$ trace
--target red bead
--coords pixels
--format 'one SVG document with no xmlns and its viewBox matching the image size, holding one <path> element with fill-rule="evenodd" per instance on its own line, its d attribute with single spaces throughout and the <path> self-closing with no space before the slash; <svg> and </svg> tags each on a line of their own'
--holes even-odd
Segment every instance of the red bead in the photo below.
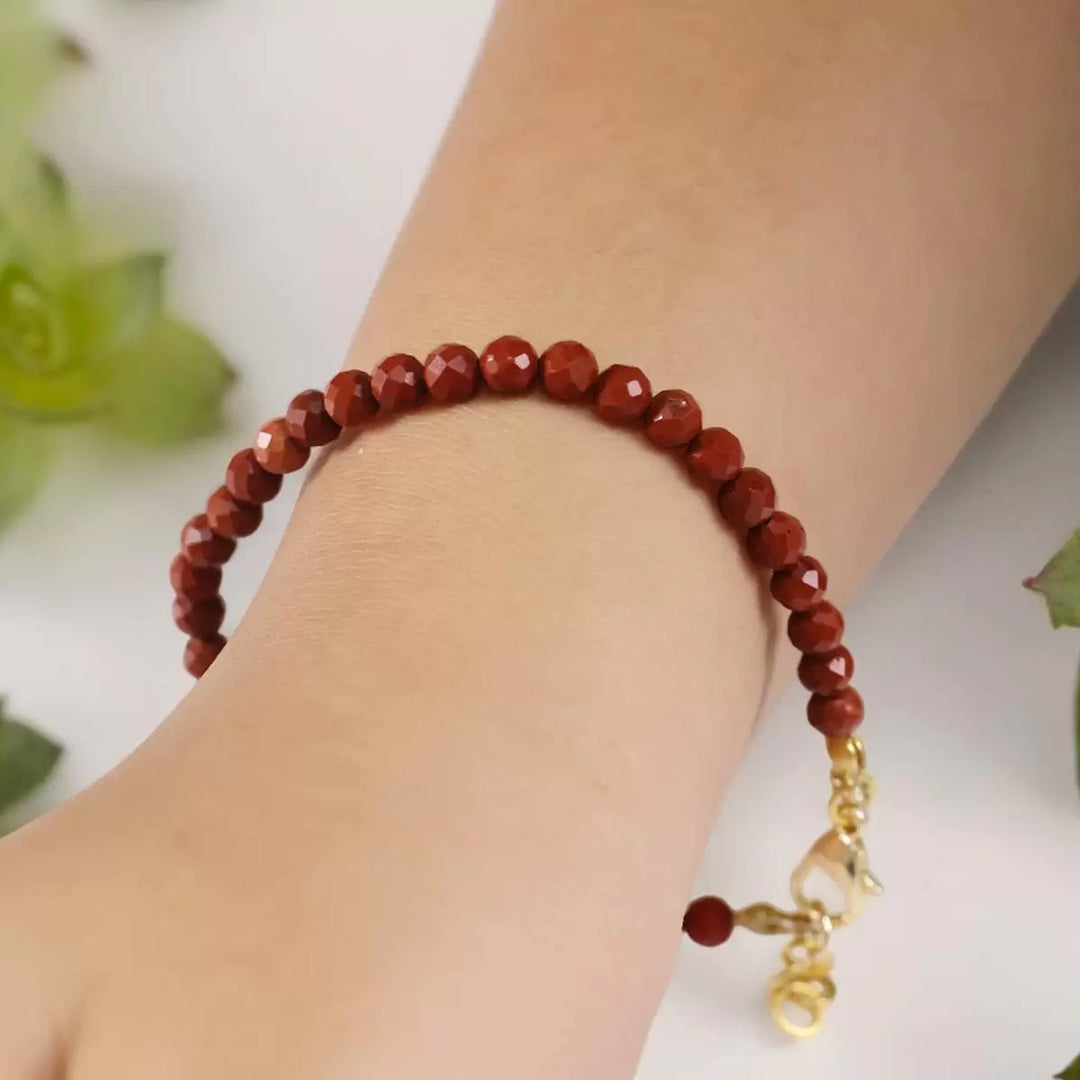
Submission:
<svg viewBox="0 0 1080 1080">
<path fill-rule="evenodd" d="M 551 397 L 563 401 L 577 400 L 585 397 L 591 392 L 598 378 L 599 370 L 595 356 L 590 349 L 577 341 L 559 341 L 548 348 L 541 357 L 542 378 L 546 390 Z"/>
<path fill-rule="evenodd" d="M 401 353 L 388 356 L 381 361 L 372 373 L 371 384 L 373 393 L 383 412 L 403 412 L 420 404 L 426 392 L 423 368 L 419 361 L 413 356 Z"/>
<path fill-rule="evenodd" d="M 804 528 L 799 520 L 792 515 L 782 511 L 775 511 L 765 522 L 750 529 L 746 538 L 747 551 L 752 561 L 758 565 L 771 570 L 778 570 L 794 564 L 805 548 L 806 536 Z"/>
<path fill-rule="evenodd" d="M 749 529 L 767 520 L 773 512 L 775 504 L 775 490 L 772 480 L 766 473 L 754 468 L 748 468 L 741 471 L 736 478 L 727 484 L 720 493 L 719 504 L 722 515 L 734 528 Z"/>
<path fill-rule="evenodd" d="M 831 602 L 823 601 L 808 610 L 794 613 L 790 616 L 788 624 L 788 634 L 791 641 L 800 652 L 807 653 L 821 653 L 830 651 L 840 644 L 844 633 L 845 623 L 842 613 Z"/>
<path fill-rule="evenodd" d="M 279 474 L 294 472 L 302 468 L 307 462 L 310 455 L 310 449 L 290 436 L 284 418 L 276 418 L 265 424 L 256 435 L 253 448 L 257 462 L 267 471 Z"/>
<path fill-rule="evenodd" d="M 211 528 L 219 535 L 235 539 L 248 536 L 255 532 L 262 522 L 263 512 L 261 505 L 244 502 L 236 499 L 226 487 L 220 487 L 210 497 L 207 504 L 206 513 Z"/>
<path fill-rule="evenodd" d="M 205 640 L 192 638 L 188 641 L 184 651 L 183 659 L 184 667 L 191 675 L 197 679 L 202 677 L 223 649 L 227 640 L 219 634 Z"/>
<path fill-rule="evenodd" d="M 462 402 L 471 399 L 478 390 L 480 378 L 479 360 L 473 350 L 463 344 L 449 343 L 440 346 L 429 354 L 424 365 L 424 379 L 433 400 L 443 403 Z"/>
<path fill-rule="evenodd" d="M 248 448 L 237 452 L 230 461 L 226 471 L 225 485 L 231 494 L 240 501 L 248 503 L 264 503 L 273 499 L 280 491 L 283 480 L 282 475 L 269 472 L 259 464 L 252 449 Z"/>
<path fill-rule="evenodd" d="M 773 574 L 770 585 L 772 595 L 780 604 L 792 611 L 805 611 L 819 602 L 822 598 L 827 587 L 827 575 L 821 563 L 812 556 L 802 555 L 790 566 Z"/>
<path fill-rule="evenodd" d="M 372 379 L 366 372 L 355 370 L 347 370 L 339 373 L 331 380 L 325 391 L 325 405 L 328 413 L 333 421 L 343 428 L 356 426 L 373 417 L 378 412 L 378 403 L 372 389 Z"/>
<path fill-rule="evenodd" d="M 483 379 L 492 390 L 498 393 L 512 394 L 525 392 L 531 387 L 538 373 L 539 359 L 533 347 L 522 338 L 512 335 L 505 335 L 489 343 L 480 356 L 480 366 Z"/>
<path fill-rule="evenodd" d="M 828 696 L 816 695 L 811 698 L 807 710 L 809 720 L 812 726 L 827 738 L 846 738 L 852 735 L 860 725 L 864 717 L 864 705 L 860 695 L 853 687 L 847 687 L 836 694 Z"/>
<path fill-rule="evenodd" d="M 326 408 L 324 395 L 321 391 L 312 389 L 301 392 L 290 403 L 284 416 L 288 435 L 303 446 L 314 447 L 326 445 L 337 439 L 341 432 L 341 426 L 331 418 Z"/>
<path fill-rule="evenodd" d="M 846 647 L 840 646 L 827 652 L 806 654 L 802 658 L 798 667 L 798 678 L 805 688 L 817 695 L 834 695 L 844 688 L 850 683 L 854 670 L 853 656 Z"/>
<path fill-rule="evenodd" d="M 700 434 L 702 426 L 702 415 L 700 407 L 694 398 L 681 389 L 663 390 L 653 398 L 645 417 L 645 433 L 654 444 L 663 448 L 684 447 Z"/>
<path fill-rule="evenodd" d="M 225 601 L 219 596 L 204 600 L 195 601 L 181 594 L 173 601 L 172 612 L 174 621 L 181 630 L 195 638 L 204 640 L 212 638 L 217 634 L 224 620 L 225 612 Z"/>
<path fill-rule="evenodd" d="M 196 567 L 213 567 L 220 566 L 229 560 L 236 548 L 236 540 L 218 535 L 211 527 L 206 514 L 199 514 L 192 518 L 184 527 L 181 534 L 181 551 L 188 561 Z"/>
<path fill-rule="evenodd" d="M 704 896 L 691 903 L 684 914 L 683 931 L 697 944 L 708 947 L 714 947 L 725 943 L 730 937 L 734 928 L 734 913 L 730 906 L 721 898 L 712 896 Z"/>
<path fill-rule="evenodd" d="M 627 365 L 616 364 L 609 367 L 600 375 L 597 383 L 595 405 L 598 415 L 607 422 L 617 424 L 631 424 L 641 419 L 652 401 L 651 385 L 647 377 L 639 368 Z"/>
<path fill-rule="evenodd" d="M 726 429 L 718 427 L 704 429 L 687 449 L 687 465 L 694 478 L 701 483 L 716 484 L 726 483 L 735 478 L 742 468 L 744 460 L 743 448 L 737 437 Z"/>
<path fill-rule="evenodd" d="M 220 567 L 199 567 L 194 565 L 183 555 L 177 555 L 171 563 L 169 573 L 170 583 L 176 593 L 197 601 L 208 599 L 217 595 L 219 591 L 223 575 Z"/>
</svg>

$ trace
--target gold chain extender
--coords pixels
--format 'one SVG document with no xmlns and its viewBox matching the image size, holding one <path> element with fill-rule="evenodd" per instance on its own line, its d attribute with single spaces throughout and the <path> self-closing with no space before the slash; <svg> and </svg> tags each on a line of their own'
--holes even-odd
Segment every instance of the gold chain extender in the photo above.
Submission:
<svg viewBox="0 0 1080 1080">
<path fill-rule="evenodd" d="M 816 841 L 791 875 L 791 894 L 796 910 L 786 911 L 767 903 L 754 903 L 735 913 L 735 925 L 766 935 L 791 934 L 791 940 L 781 952 L 783 968 L 769 983 L 768 994 L 771 1013 L 780 1030 L 797 1037 L 811 1037 L 821 1029 L 827 1011 L 837 993 L 832 974 L 833 958 L 828 948 L 834 930 L 848 925 L 859 915 L 864 897 L 882 894 L 882 886 L 870 871 L 863 833 L 875 791 L 874 779 L 866 772 L 866 752 L 859 737 L 826 740 L 831 763 L 832 792 L 827 808 L 832 827 Z M 821 872 L 840 889 L 844 906 L 831 909 L 822 901 L 806 894 L 810 877 Z"/>
</svg>

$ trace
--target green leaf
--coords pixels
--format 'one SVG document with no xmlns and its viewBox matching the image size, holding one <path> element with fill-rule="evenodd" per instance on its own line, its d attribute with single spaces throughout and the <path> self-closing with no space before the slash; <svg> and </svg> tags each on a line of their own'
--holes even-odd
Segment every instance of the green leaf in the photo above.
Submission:
<svg viewBox="0 0 1080 1080">
<path fill-rule="evenodd" d="M 13 114 L 25 113 L 37 100 L 61 66 L 61 57 L 54 28 L 43 18 L 36 0 L 1 0 L 0 5 L 0 110 Z"/>
<path fill-rule="evenodd" d="M 223 424 L 222 404 L 224 393 L 235 377 L 217 346 L 188 324 L 166 318 L 155 325 L 135 343 L 113 357 L 110 366 L 109 406 L 104 421 L 113 432 L 128 440 L 150 445 L 167 445 L 219 431 Z"/>
<path fill-rule="evenodd" d="M 53 447 L 50 431 L 43 427 L 0 412 L 0 529 L 4 528 L 27 506 L 39 489 L 50 471 Z"/>
<path fill-rule="evenodd" d="M 0 812 L 6 811 L 36 790 L 51 774 L 63 752 L 59 745 L 22 722 L 7 718 L 4 714 L 3 704 L 0 700 Z"/>
<path fill-rule="evenodd" d="M 1052 623 L 1055 628 L 1063 626 L 1080 627 L 1080 530 L 1077 530 L 1037 576 L 1024 581 L 1025 586 L 1042 594 L 1046 602 Z"/>
<path fill-rule="evenodd" d="M 1078 1055 L 1071 1064 L 1054 1078 L 1054 1080 L 1080 1080 L 1080 1055 Z"/>
</svg>

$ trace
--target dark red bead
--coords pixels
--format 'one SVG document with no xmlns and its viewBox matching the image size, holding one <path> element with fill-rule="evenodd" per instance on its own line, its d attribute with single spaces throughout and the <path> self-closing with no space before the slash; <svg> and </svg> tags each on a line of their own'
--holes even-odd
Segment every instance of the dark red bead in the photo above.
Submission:
<svg viewBox="0 0 1080 1080">
<path fill-rule="evenodd" d="M 729 482 L 737 476 L 742 468 L 744 460 L 743 448 L 737 437 L 726 429 L 718 427 L 704 429 L 688 447 L 686 458 L 689 471 L 699 483 L 720 484 Z"/>
<path fill-rule="evenodd" d="M 327 411 L 333 421 L 343 428 L 356 426 L 377 414 L 379 405 L 372 390 L 372 379 L 366 372 L 355 370 L 348 370 L 338 373 L 326 387 L 324 398 Z"/>
<path fill-rule="evenodd" d="M 683 931 L 697 944 L 708 947 L 714 947 L 725 943 L 730 937 L 734 928 L 734 911 L 722 898 L 711 896 L 704 896 L 692 902 L 686 910 L 683 922 Z"/>
<path fill-rule="evenodd" d="M 820 653 L 827 652 L 837 647 L 841 642 L 846 625 L 842 613 L 830 602 L 822 601 L 806 611 L 795 612 L 790 616 L 788 624 L 788 636 L 794 646 L 803 653 Z"/>
<path fill-rule="evenodd" d="M 653 398 L 645 415 L 645 431 L 650 440 L 659 447 L 671 449 L 686 446 L 700 434 L 702 426 L 702 411 L 694 398 L 683 390 L 674 389 L 661 391 Z"/>
<path fill-rule="evenodd" d="M 186 596 L 195 601 L 208 599 L 218 595 L 223 575 L 220 566 L 206 567 L 195 566 L 183 555 L 177 555 L 171 563 L 169 573 L 170 583 L 177 594 Z"/>
<path fill-rule="evenodd" d="M 592 351 L 578 341 L 559 341 L 551 346 L 541 356 L 541 366 L 543 383 L 548 394 L 557 400 L 566 401 L 582 399 L 591 392 L 599 375 L 598 363 Z"/>
<path fill-rule="evenodd" d="M 301 469 L 308 461 L 310 454 L 309 448 L 291 437 L 284 418 L 276 418 L 265 424 L 256 435 L 253 448 L 257 462 L 267 471 L 280 474 L 289 473 Z"/>
<path fill-rule="evenodd" d="M 211 527 L 206 514 L 199 514 L 192 518 L 184 527 L 181 534 L 181 551 L 188 561 L 196 567 L 213 567 L 220 566 L 229 560 L 236 548 L 236 540 L 218 535 Z"/>
<path fill-rule="evenodd" d="M 480 379 L 479 360 L 474 351 L 463 344 L 449 343 L 440 346 L 429 354 L 424 365 L 424 379 L 432 399 L 441 403 L 463 402 L 472 398 L 478 390 Z"/>
<path fill-rule="evenodd" d="M 652 401 L 651 383 L 641 369 L 627 365 L 617 364 L 609 367 L 600 375 L 596 387 L 595 407 L 598 415 L 607 422 L 615 424 L 631 424 L 641 420 Z"/>
<path fill-rule="evenodd" d="M 195 638 L 204 640 L 212 638 L 218 633 L 224 620 L 225 612 L 225 601 L 219 596 L 204 600 L 195 601 L 184 595 L 178 595 L 173 603 L 172 612 L 174 621 L 181 630 Z"/>
<path fill-rule="evenodd" d="M 854 670 L 853 656 L 845 646 L 838 647 L 823 653 L 810 653 L 803 656 L 798 667 L 798 677 L 803 686 L 814 694 L 827 696 L 836 694 L 850 683 Z"/>
<path fill-rule="evenodd" d="M 864 717 L 864 705 L 861 697 L 854 688 L 848 687 L 831 696 L 814 695 L 810 700 L 807 710 L 809 720 L 812 726 L 828 739 L 840 739 L 849 737 L 857 730 Z"/>
<path fill-rule="evenodd" d="M 234 497 L 243 502 L 261 504 L 272 500 L 280 491 L 284 478 L 279 474 L 269 472 L 260 465 L 252 449 L 248 448 L 237 452 L 230 461 L 226 471 L 225 486 Z"/>
<path fill-rule="evenodd" d="M 288 434 L 296 441 L 309 447 L 316 447 L 326 445 L 337 439 L 343 429 L 328 413 L 323 392 L 313 389 L 304 391 L 294 397 L 286 410 L 285 421 Z"/>
<path fill-rule="evenodd" d="M 187 643 L 184 651 L 183 660 L 185 669 L 196 679 L 201 678 L 209 668 L 225 646 L 227 640 L 219 634 L 205 640 L 192 637 Z"/>
<path fill-rule="evenodd" d="M 804 528 L 799 520 L 792 515 L 782 511 L 775 511 L 767 520 L 749 530 L 746 539 L 747 551 L 752 561 L 763 568 L 777 570 L 794 564 L 805 548 L 806 536 Z"/>
<path fill-rule="evenodd" d="M 767 520 L 773 512 L 775 505 L 775 489 L 771 478 L 762 471 L 751 467 L 743 470 L 720 491 L 719 504 L 722 515 L 734 528 L 749 529 Z"/>
<path fill-rule="evenodd" d="M 372 373 L 371 385 L 373 393 L 383 412 L 401 412 L 419 406 L 426 392 L 423 368 L 419 361 L 412 355 L 400 353 L 383 358 Z"/>
<path fill-rule="evenodd" d="M 219 535 L 235 539 L 248 536 L 255 532 L 261 523 L 263 516 L 262 506 L 237 500 L 226 487 L 221 487 L 212 494 L 207 503 L 206 514 L 211 527 Z"/>
<path fill-rule="evenodd" d="M 489 343 L 480 355 L 480 368 L 484 380 L 490 388 L 497 393 L 512 394 L 525 392 L 530 388 L 536 378 L 539 368 L 539 359 L 534 348 L 522 338 L 512 335 L 505 335 Z"/>
<path fill-rule="evenodd" d="M 822 598 L 827 587 L 827 575 L 820 562 L 812 556 L 802 555 L 791 566 L 774 573 L 770 585 L 772 595 L 782 605 L 792 611 L 805 611 L 819 602 Z"/>
</svg>

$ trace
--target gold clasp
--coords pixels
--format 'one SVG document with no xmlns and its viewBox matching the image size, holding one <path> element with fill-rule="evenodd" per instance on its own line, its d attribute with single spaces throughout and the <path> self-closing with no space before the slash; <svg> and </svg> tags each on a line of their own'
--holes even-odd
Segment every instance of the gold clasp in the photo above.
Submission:
<svg viewBox="0 0 1080 1080">
<path fill-rule="evenodd" d="M 808 910 L 816 901 L 807 895 L 808 880 L 819 871 L 837 886 L 844 901 L 844 906 L 832 909 L 825 905 L 825 912 L 834 926 L 845 926 L 851 923 L 861 911 L 864 897 L 881 895 L 883 887 L 869 869 L 866 847 L 863 838 L 832 828 L 815 842 L 793 872 L 791 879 L 791 894 L 800 910 Z"/>
</svg>

